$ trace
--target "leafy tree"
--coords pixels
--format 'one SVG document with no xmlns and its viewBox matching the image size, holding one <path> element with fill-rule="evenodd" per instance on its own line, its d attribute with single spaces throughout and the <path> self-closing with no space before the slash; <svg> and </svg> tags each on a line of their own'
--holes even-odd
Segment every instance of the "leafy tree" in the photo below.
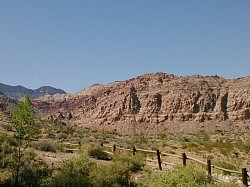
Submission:
<svg viewBox="0 0 250 187">
<path fill-rule="evenodd" d="M 17 156 L 15 172 L 14 177 L 15 175 L 14 184 L 16 186 L 18 186 L 19 176 L 20 166 L 23 149 L 23 147 L 25 142 L 33 133 L 34 125 L 33 127 L 34 121 L 34 114 L 35 114 L 31 104 L 29 96 L 25 96 L 23 101 L 18 104 L 17 109 L 13 110 L 11 114 L 12 123 L 14 124 L 15 132 L 15 137 L 17 140 Z"/>
</svg>

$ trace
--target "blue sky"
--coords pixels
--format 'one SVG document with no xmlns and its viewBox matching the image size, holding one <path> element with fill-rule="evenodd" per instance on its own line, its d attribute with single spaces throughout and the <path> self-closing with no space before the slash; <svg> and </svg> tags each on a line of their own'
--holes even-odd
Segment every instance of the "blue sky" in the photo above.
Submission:
<svg viewBox="0 0 250 187">
<path fill-rule="evenodd" d="M 57 0 L 0 0 L 0 82 L 12 85 L 22 85 L 29 88 L 37 88 L 44 85 L 48 85 L 63 89 L 67 92 L 75 92 L 96 83 L 104 84 L 132 78 L 142 74 L 154 72 L 163 72 L 183 76 L 196 74 L 207 75 L 217 75 L 227 78 L 234 78 L 250 75 L 250 0 L 244 0 L 146 0 Z"/>
</svg>

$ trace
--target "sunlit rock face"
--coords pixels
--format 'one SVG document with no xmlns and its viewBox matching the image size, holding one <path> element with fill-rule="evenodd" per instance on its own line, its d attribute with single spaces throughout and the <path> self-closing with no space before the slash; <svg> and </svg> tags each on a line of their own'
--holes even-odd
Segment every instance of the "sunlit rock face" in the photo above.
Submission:
<svg viewBox="0 0 250 187">
<path fill-rule="evenodd" d="M 250 120 L 250 77 L 246 77 L 235 79 L 226 79 L 216 76 L 202 76 L 180 77 L 164 73 L 154 73 L 140 76 L 129 80 L 116 82 L 105 85 L 101 85 L 97 84 L 89 88 L 87 88 L 76 94 L 68 95 L 58 95 L 40 98 L 33 101 L 34 106 L 42 110 L 47 114 L 49 119 L 54 119 L 69 120 L 78 125 L 94 126 L 106 129 L 113 128 L 122 128 L 125 130 L 131 126 L 135 125 L 146 126 L 150 125 L 152 127 L 162 125 L 171 122 L 177 123 L 191 121 L 198 123 L 209 121 L 223 121 L 225 120 L 238 121 Z"/>
</svg>

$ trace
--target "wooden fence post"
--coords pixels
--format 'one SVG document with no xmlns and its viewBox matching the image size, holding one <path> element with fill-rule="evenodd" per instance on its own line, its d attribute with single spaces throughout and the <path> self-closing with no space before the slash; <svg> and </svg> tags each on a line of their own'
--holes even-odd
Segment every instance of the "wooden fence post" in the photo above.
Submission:
<svg viewBox="0 0 250 187">
<path fill-rule="evenodd" d="M 186 159 L 187 161 L 186 153 L 182 153 L 183 165 L 186 166 Z"/>
<path fill-rule="evenodd" d="M 133 147 L 133 155 L 135 155 L 136 151 L 136 149 L 134 145 Z"/>
<path fill-rule="evenodd" d="M 51 163 L 51 164 L 50 177 L 51 177 L 54 170 L 54 163 Z"/>
<path fill-rule="evenodd" d="M 116 145 L 114 143 L 113 148 L 113 152 L 117 151 L 116 150 Z"/>
<path fill-rule="evenodd" d="M 248 182 L 247 177 L 248 177 L 246 168 L 242 168 L 242 179 L 243 185 L 245 185 L 247 187 L 248 186 Z"/>
<path fill-rule="evenodd" d="M 211 160 L 209 159 L 207 159 L 207 169 L 208 175 L 212 176 L 211 175 Z"/>
<path fill-rule="evenodd" d="M 160 156 L 160 152 L 158 148 L 157 150 L 156 153 L 157 151 L 157 156 L 159 168 L 159 170 L 162 170 L 161 160 Z"/>
<path fill-rule="evenodd" d="M 81 141 L 79 141 L 78 146 L 79 146 L 79 150 L 81 150 Z"/>
<path fill-rule="evenodd" d="M 2 160 L 2 166 L 4 169 L 5 161 L 5 157 L 3 157 Z"/>
</svg>

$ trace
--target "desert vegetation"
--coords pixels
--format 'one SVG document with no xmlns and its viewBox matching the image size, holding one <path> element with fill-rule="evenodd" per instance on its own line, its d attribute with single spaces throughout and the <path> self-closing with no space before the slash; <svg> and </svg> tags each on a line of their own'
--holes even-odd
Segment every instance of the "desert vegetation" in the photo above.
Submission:
<svg viewBox="0 0 250 187">
<path fill-rule="evenodd" d="M 130 152 L 120 151 L 112 152 L 112 145 L 132 150 L 133 147 L 150 150 L 154 151 L 158 149 L 167 153 L 180 155 L 184 152 L 202 160 L 209 158 L 213 164 L 225 168 L 239 171 L 245 166 L 249 172 L 250 159 L 249 157 L 250 145 L 249 132 L 240 132 L 234 133 L 218 131 L 214 133 L 210 133 L 203 131 L 193 134 L 183 133 L 135 134 L 121 134 L 115 131 L 111 132 L 89 128 L 79 127 L 57 120 L 53 121 L 43 120 L 30 109 L 28 100 L 25 100 L 11 115 L 1 112 L 0 117 L 1 121 L 0 126 L 0 186 L 98 186 L 143 186 L 202 186 L 206 187 L 215 186 L 239 186 L 238 181 L 234 180 L 226 184 L 220 183 L 216 183 L 207 176 L 205 168 L 193 162 L 188 161 L 186 167 L 176 166 L 162 171 L 156 170 L 157 166 L 146 162 L 146 158 L 153 158 L 155 154 L 144 154 L 139 152 L 134 155 Z M 215 171 L 223 175 L 231 173 L 229 172 Z M 109 145 L 111 149 L 100 146 L 101 145 Z"/>
</svg>

